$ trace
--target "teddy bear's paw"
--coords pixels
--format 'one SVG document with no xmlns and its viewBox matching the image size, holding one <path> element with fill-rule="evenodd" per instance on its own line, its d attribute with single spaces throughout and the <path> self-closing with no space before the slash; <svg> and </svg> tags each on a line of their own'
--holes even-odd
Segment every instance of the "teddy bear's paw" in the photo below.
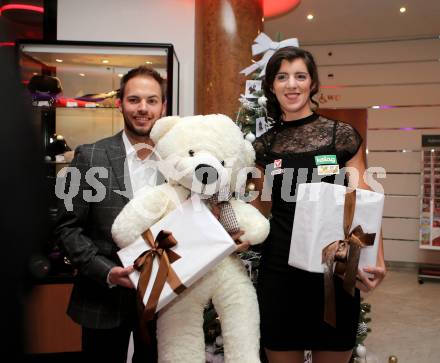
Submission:
<svg viewBox="0 0 440 363">
<path fill-rule="evenodd" d="M 241 200 L 232 199 L 231 204 L 233 208 L 237 218 L 240 228 L 245 232 L 243 236 L 239 237 L 243 241 L 249 241 L 251 245 L 262 243 L 267 237 L 269 233 L 270 228 L 269 221 L 254 207 L 250 204 L 246 203 Z"/>
<path fill-rule="evenodd" d="M 112 236 L 118 247 L 123 248 L 134 242 L 141 234 L 155 223 L 166 213 L 168 206 L 168 199 L 166 194 L 161 191 L 161 186 L 144 188 L 140 190 L 138 195 L 127 204 L 116 218 L 112 226 Z"/>
<path fill-rule="evenodd" d="M 138 232 L 137 223 L 140 223 L 135 218 L 131 218 L 130 214 L 123 210 L 118 216 L 113 223 L 111 231 L 113 239 L 119 248 L 123 248 L 129 245 L 135 241 L 139 237 L 142 232 Z"/>
</svg>

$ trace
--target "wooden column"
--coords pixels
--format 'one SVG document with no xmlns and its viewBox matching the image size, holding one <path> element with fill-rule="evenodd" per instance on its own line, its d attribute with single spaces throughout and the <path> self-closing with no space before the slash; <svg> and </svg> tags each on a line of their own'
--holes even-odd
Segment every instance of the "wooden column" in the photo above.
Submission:
<svg viewBox="0 0 440 363">
<path fill-rule="evenodd" d="M 197 114 L 223 113 L 235 120 L 239 105 L 238 98 L 244 91 L 246 77 L 239 73 L 242 69 L 251 64 L 252 57 L 251 48 L 253 41 L 263 26 L 262 18 L 263 12 L 262 0 L 196 0 L 195 13 L 195 54 L 196 63 L 195 76 L 196 90 L 195 109 Z"/>
</svg>

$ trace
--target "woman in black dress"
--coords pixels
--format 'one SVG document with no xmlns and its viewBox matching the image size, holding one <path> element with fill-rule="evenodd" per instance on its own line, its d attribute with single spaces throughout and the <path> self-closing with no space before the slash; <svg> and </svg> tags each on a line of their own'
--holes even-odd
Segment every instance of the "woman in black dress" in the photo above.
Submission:
<svg viewBox="0 0 440 363">
<path fill-rule="evenodd" d="M 318 73 L 312 54 L 297 47 L 286 47 L 277 51 L 268 62 L 263 86 L 267 101 L 268 114 L 275 120 L 275 126 L 255 141 L 254 145 L 257 156 L 257 163 L 262 171 L 266 170 L 266 181 L 272 180 L 271 197 L 269 202 L 264 196 L 254 201 L 254 205 L 267 215 L 272 214 L 270 235 L 264 244 L 257 288 L 261 315 L 261 339 L 270 363 L 303 363 L 304 350 L 312 350 L 313 363 L 345 363 L 349 361 L 355 341 L 359 317 L 359 290 L 368 291 L 373 290 L 386 275 L 381 238 L 377 266 L 358 270 L 355 297 L 343 290 L 341 278 L 335 276 L 336 310 L 336 328 L 323 321 L 324 293 L 323 274 L 307 272 L 287 265 L 295 207 L 294 197 L 297 183 L 316 181 L 318 176 L 323 182 L 334 183 L 338 168 L 333 166 L 335 175 L 320 176 L 315 156 L 328 155 L 335 157 L 339 168 L 350 167 L 357 169 L 360 177 L 358 182 L 352 173 L 348 179 L 350 186 L 369 189 L 363 179 L 365 163 L 361 147 L 362 139 L 356 130 L 348 124 L 327 119 L 313 112 L 310 103 L 318 104 L 311 98 L 318 93 L 319 85 Z M 263 178 L 256 180 L 257 189 L 262 190 Z"/>
</svg>

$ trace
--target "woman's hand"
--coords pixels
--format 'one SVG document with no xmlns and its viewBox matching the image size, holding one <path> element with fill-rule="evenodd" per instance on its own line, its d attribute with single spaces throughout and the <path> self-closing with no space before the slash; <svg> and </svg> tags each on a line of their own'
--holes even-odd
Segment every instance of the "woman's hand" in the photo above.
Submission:
<svg viewBox="0 0 440 363">
<path fill-rule="evenodd" d="M 250 241 L 242 241 L 241 242 L 240 237 L 246 232 L 242 230 L 238 230 L 240 231 L 230 234 L 232 239 L 234 240 L 237 245 L 236 252 L 243 252 L 249 249 L 250 245 Z M 219 219 L 220 215 L 220 208 L 216 205 L 211 206 L 211 211 L 216 218 Z"/>
<path fill-rule="evenodd" d="M 356 287 L 360 290 L 367 293 L 371 291 L 377 287 L 382 281 L 386 275 L 386 271 L 385 267 L 377 267 L 367 266 L 362 269 L 358 269 L 357 281 L 356 282 Z"/>
<path fill-rule="evenodd" d="M 241 241 L 240 238 L 245 232 L 243 230 L 239 230 L 238 232 L 231 234 L 231 238 L 235 241 L 237 245 L 236 252 L 243 252 L 249 249 L 250 246 L 250 242 L 248 241 Z"/>
</svg>

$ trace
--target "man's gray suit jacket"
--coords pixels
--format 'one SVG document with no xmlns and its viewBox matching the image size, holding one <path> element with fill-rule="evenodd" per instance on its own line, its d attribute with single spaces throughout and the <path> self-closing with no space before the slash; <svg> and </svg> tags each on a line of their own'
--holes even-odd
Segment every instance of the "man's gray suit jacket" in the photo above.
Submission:
<svg viewBox="0 0 440 363">
<path fill-rule="evenodd" d="M 116 217 L 128 201 L 132 194 L 128 171 L 128 166 L 124 168 L 126 153 L 122 137 L 122 132 L 113 136 L 99 141 L 93 144 L 81 145 L 76 149 L 74 158 L 70 166 L 79 170 L 81 180 L 74 180 L 73 173 L 69 173 L 70 177 L 66 181 L 65 193 L 70 189 L 79 191 L 72 201 L 72 208 L 62 200 L 59 201 L 59 208 L 56 226 L 54 232 L 67 256 L 79 272 L 76 276 L 68 309 L 68 314 L 74 321 L 87 328 L 111 328 L 119 326 L 135 316 L 136 302 L 134 289 L 129 289 L 118 286 L 110 289 L 106 281 L 109 270 L 120 263 L 116 253 L 118 249 L 111 236 L 111 226 Z M 103 200 L 88 202 L 84 199 L 99 199 Z"/>
</svg>

